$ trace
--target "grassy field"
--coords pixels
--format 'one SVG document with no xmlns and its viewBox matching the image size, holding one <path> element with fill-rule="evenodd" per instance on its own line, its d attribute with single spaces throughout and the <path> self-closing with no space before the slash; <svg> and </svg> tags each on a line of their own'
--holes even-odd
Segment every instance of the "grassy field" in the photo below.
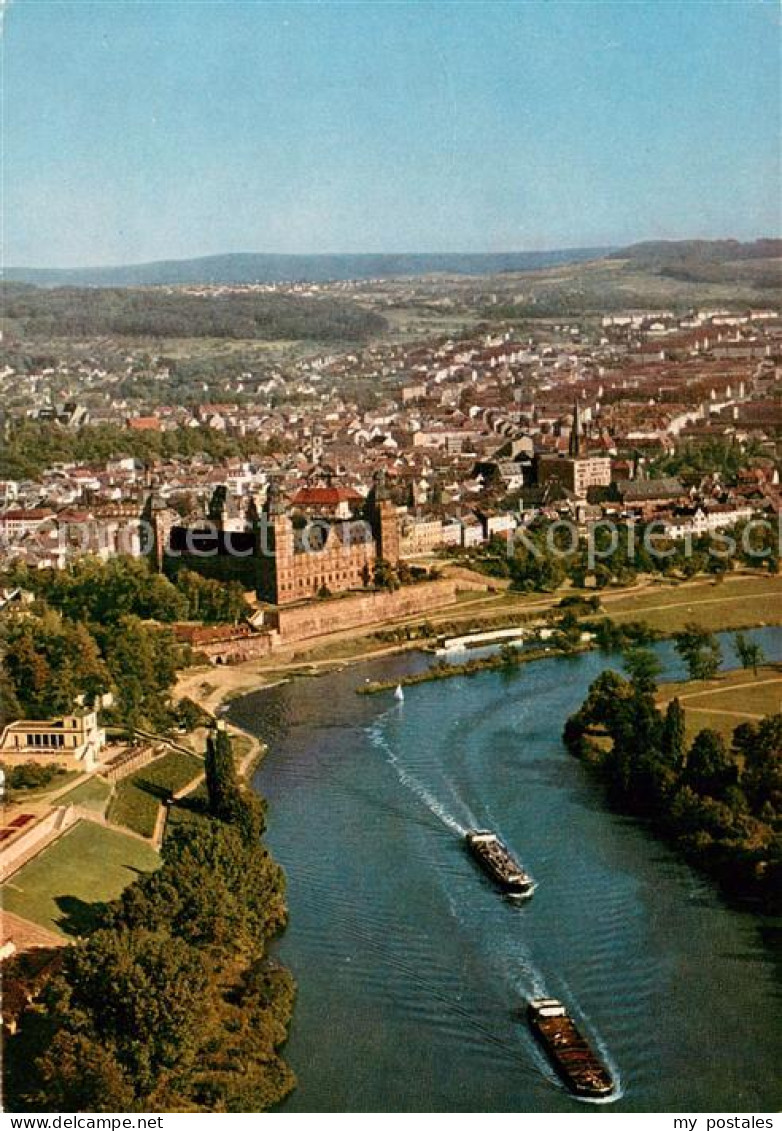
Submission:
<svg viewBox="0 0 782 1131">
<path fill-rule="evenodd" d="M 99 777 L 93 777 L 64 794 L 58 799 L 58 804 L 67 805 L 72 804 L 77 805 L 95 812 L 104 813 L 111 793 L 111 786 L 103 779 Z"/>
<path fill-rule="evenodd" d="M 707 580 L 675 587 L 655 587 L 615 599 L 603 594 L 605 612 L 612 620 L 623 621 L 642 620 L 654 628 L 667 633 L 679 631 L 687 622 L 693 621 L 712 632 L 752 626 L 782 624 L 782 578 L 738 576 L 718 583 Z"/>
<path fill-rule="evenodd" d="M 119 783 L 108 813 L 109 820 L 116 824 L 122 825 L 146 837 L 153 836 L 160 804 L 174 792 L 181 788 L 203 771 L 203 760 L 177 751 L 172 751 L 134 773 Z"/>
<path fill-rule="evenodd" d="M 202 782 L 195 790 L 171 807 L 166 824 L 165 832 L 168 837 L 175 829 L 205 823 L 208 819 L 208 795 L 205 783 Z"/>
<path fill-rule="evenodd" d="M 94 923 L 95 904 L 116 898 L 127 885 L 137 878 L 139 872 L 150 872 L 159 865 L 159 857 L 154 850 L 137 839 L 87 821 L 81 821 L 22 868 L 3 887 L 3 905 L 5 909 L 59 933 L 70 935 L 86 933 Z"/>
<path fill-rule="evenodd" d="M 716 730 L 727 740 L 731 739 L 734 728 L 743 722 L 756 721 L 764 716 L 782 711 L 782 665 L 764 665 L 757 673 L 741 670 L 722 673 L 713 680 L 665 684 L 660 687 L 658 701 L 663 706 L 677 695 L 684 707 L 688 740 L 692 739 L 697 732 L 705 728 Z"/>
</svg>

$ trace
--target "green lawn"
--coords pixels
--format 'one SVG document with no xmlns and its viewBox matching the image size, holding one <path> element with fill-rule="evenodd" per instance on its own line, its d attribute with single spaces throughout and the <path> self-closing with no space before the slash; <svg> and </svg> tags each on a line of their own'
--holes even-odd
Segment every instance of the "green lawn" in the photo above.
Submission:
<svg viewBox="0 0 782 1131">
<path fill-rule="evenodd" d="M 605 611 L 610 618 L 622 622 L 626 620 L 641 620 L 656 629 L 669 634 L 678 631 L 688 622 L 693 621 L 710 631 L 727 630 L 763 624 L 772 625 L 782 624 L 782 578 L 736 577 L 717 583 L 707 581 L 675 587 L 654 587 L 639 593 L 612 600 L 609 594 L 603 594 Z"/>
<path fill-rule="evenodd" d="M 177 751 L 173 751 L 137 771 L 118 784 L 115 795 L 109 808 L 108 817 L 112 823 L 122 825 L 146 837 L 153 836 L 160 803 L 203 772 L 204 764 L 200 758 Z"/>
<path fill-rule="evenodd" d="M 782 671 L 778 665 L 759 668 L 757 675 L 750 671 L 738 670 L 721 673 L 713 680 L 663 684 L 659 690 L 658 701 L 663 708 L 674 695 L 679 697 L 685 712 L 685 719 L 688 741 L 699 731 L 706 728 L 716 730 L 730 743 L 734 729 L 743 722 L 756 722 L 759 717 L 780 712 L 782 708 Z"/>
<path fill-rule="evenodd" d="M 111 785 L 103 779 L 96 776 L 81 784 L 61 796 L 57 803 L 63 805 L 74 804 L 95 812 L 104 813 L 111 791 Z"/>
<path fill-rule="evenodd" d="M 116 898 L 141 873 L 153 871 L 159 864 L 158 853 L 137 839 L 87 821 L 81 821 L 11 877 L 2 889 L 3 905 L 7 910 L 62 934 L 75 935 L 87 933 L 93 927 L 96 904 Z"/>
</svg>

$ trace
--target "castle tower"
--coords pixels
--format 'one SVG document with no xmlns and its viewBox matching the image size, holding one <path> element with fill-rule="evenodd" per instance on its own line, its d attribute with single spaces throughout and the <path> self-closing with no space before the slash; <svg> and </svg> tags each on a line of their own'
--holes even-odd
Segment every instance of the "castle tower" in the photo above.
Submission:
<svg viewBox="0 0 782 1131">
<path fill-rule="evenodd" d="M 367 514 L 377 546 L 377 556 L 396 566 L 400 556 L 400 542 L 397 510 L 388 493 L 384 472 L 381 468 L 373 475 L 373 486 L 367 500 Z"/>
<path fill-rule="evenodd" d="M 165 556 L 169 547 L 172 529 L 178 516 L 166 506 L 160 497 L 156 487 L 152 486 L 141 514 L 140 531 L 140 545 L 151 567 L 159 572 L 163 572 Z"/>
<path fill-rule="evenodd" d="M 215 489 L 211 497 L 208 508 L 208 518 L 214 524 L 218 531 L 224 531 L 227 503 L 227 496 L 228 494 L 226 485 L 219 485 Z"/>
<path fill-rule="evenodd" d="M 311 444 L 311 450 L 310 454 L 311 460 L 314 465 L 319 465 L 323 458 L 324 445 L 323 444 L 323 437 L 320 432 L 316 431 L 312 433 Z"/>
<path fill-rule="evenodd" d="M 271 480 L 263 510 L 263 519 L 258 548 L 260 559 L 261 587 L 265 595 L 276 604 L 283 604 L 295 600 L 295 568 L 293 523 L 287 511 L 280 486 L 276 480 Z"/>
</svg>

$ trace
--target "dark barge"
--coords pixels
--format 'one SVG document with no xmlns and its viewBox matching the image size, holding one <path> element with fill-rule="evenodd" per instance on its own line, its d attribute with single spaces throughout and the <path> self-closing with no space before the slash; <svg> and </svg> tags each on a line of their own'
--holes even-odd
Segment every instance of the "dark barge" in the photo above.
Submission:
<svg viewBox="0 0 782 1131">
<path fill-rule="evenodd" d="M 616 1084 L 608 1069 L 575 1025 L 562 1003 L 555 999 L 530 1000 L 527 1010 L 528 1021 L 535 1036 L 543 1047 L 558 1074 L 570 1090 L 577 1096 L 592 1099 L 610 1099 L 616 1091 Z"/>
<path fill-rule="evenodd" d="M 504 892 L 519 899 L 526 899 L 532 896 L 536 885 L 530 876 L 514 858 L 506 846 L 494 832 L 480 830 L 470 830 L 465 835 L 465 842 L 468 849 L 484 871 Z"/>
</svg>

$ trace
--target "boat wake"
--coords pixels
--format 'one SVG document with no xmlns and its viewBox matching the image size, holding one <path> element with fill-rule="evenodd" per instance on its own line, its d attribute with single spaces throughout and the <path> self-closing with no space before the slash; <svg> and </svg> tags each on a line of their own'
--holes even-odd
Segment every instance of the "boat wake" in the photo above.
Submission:
<svg viewBox="0 0 782 1131">
<path fill-rule="evenodd" d="M 589 1041 L 598 1051 L 601 1059 L 607 1068 L 615 1084 L 615 1089 L 610 1095 L 603 1097 L 588 1097 L 572 1095 L 572 1098 L 578 1102 L 595 1106 L 603 1106 L 612 1104 L 624 1097 L 624 1086 L 618 1066 L 612 1056 L 607 1045 L 594 1026 L 580 1007 L 568 984 L 564 979 L 560 979 L 572 1013 L 581 1025 L 588 1036 Z"/>
<path fill-rule="evenodd" d="M 372 745 L 383 753 L 387 762 L 395 772 L 400 782 L 416 796 L 443 825 L 462 838 L 474 823 L 471 813 L 466 812 L 466 823 L 461 823 L 426 787 L 422 782 L 403 765 L 384 733 L 379 720 L 365 731 Z"/>
</svg>

